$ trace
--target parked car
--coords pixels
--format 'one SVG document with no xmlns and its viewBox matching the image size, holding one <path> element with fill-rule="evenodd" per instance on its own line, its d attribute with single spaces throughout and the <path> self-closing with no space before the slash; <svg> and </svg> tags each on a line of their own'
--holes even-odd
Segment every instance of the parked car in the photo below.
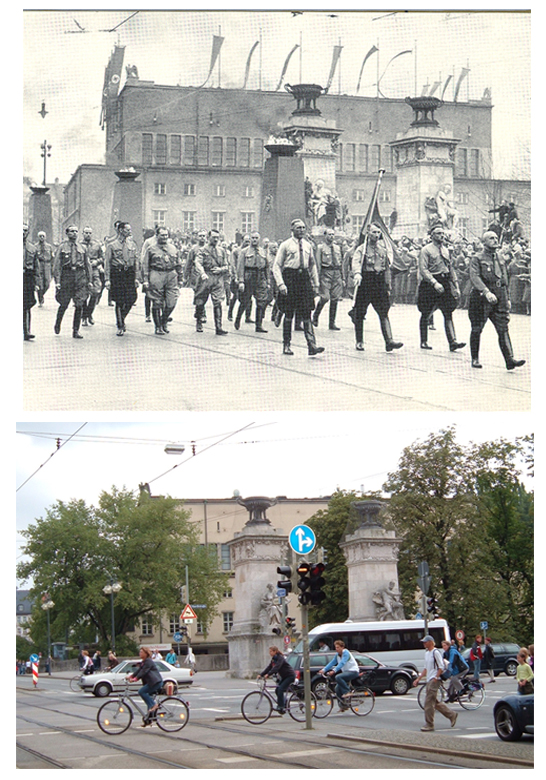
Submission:
<svg viewBox="0 0 546 780">
<path fill-rule="evenodd" d="M 99 672 L 89 675 L 82 675 L 79 684 L 81 689 L 85 692 L 91 692 L 98 697 L 105 697 L 116 691 L 123 690 L 127 685 L 135 690 L 143 685 L 140 680 L 135 683 L 127 683 L 126 678 L 136 672 L 142 662 L 138 659 L 130 659 L 121 662 L 112 670 L 108 672 Z M 178 668 L 158 659 L 155 663 L 165 683 L 169 682 L 173 684 L 175 692 L 179 686 L 193 684 L 193 671 L 189 668 Z"/>
<path fill-rule="evenodd" d="M 361 671 L 365 672 L 362 682 L 376 694 L 381 694 L 387 691 L 397 695 L 404 695 L 412 686 L 414 681 L 417 677 L 417 673 L 412 670 L 400 667 L 386 666 L 370 655 L 359 653 L 352 653 Z M 325 652 L 321 653 L 310 653 L 310 665 L 312 688 L 322 681 L 323 678 L 313 679 L 322 668 L 338 654 L 332 652 Z M 287 661 L 295 669 L 297 680 L 303 680 L 303 654 L 294 652 L 287 655 Z"/>
<path fill-rule="evenodd" d="M 496 702 L 494 706 L 494 720 L 496 733 L 503 741 L 515 741 L 520 739 L 523 734 L 534 734 L 534 694 L 526 695 L 515 694 L 506 697 Z"/>
<path fill-rule="evenodd" d="M 503 672 L 509 676 L 515 676 L 517 669 L 517 654 L 520 648 L 516 643 L 491 643 L 495 656 L 493 660 L 493 671 L 495 676 Z M 470 659 L 470 648 L 462 652 L 463 657 L 469 666 L 472 673 L 474 663 Z"/>
</svg>

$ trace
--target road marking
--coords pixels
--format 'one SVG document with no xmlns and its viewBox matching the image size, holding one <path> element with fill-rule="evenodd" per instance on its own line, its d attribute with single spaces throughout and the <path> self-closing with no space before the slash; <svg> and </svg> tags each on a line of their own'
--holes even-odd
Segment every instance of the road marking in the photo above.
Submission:
<svg viewBox="0 0 546 780">
<path fill-rule="evenodd" d="M 232 757 L 214 759 L 217 761 L 223 763 L 231 763 L 244 762 L 255 761 L 259 759 L 252 757 L 244 757 L 234 756 Z"/>
<path fill-rule="evenodd" d="M 283 757 L 289 757 L 308 756 L 321 754 L 334 752 L 338 752 L 340 748 L 321 748 L 317 749 L 312 749 L 302 750 L 285 753 L 282 753 Z"/>
<path fill-rule="evenodd" d="M 86 730 L 75 730 L 74 733 L 92 733 L 98 730 L 96 729 L 88 729 Z"/>
<path fill-rule="evenodd" d="M 38 732 L 39 735 L 43 735 L 60 734 L 64 732 L 59 731 L 49 731 L 47 732 Z"/>
<path fill-rule="evenodd" d="M 471 735 L 464 733 L 454 736 L 460 736 L 464 738 L 471 739 L 482 739 L 486 738 L 497 737 L 497 736 L 496 732 L 489 732 L 487 733 L 475 734 Z"/>
</svg>

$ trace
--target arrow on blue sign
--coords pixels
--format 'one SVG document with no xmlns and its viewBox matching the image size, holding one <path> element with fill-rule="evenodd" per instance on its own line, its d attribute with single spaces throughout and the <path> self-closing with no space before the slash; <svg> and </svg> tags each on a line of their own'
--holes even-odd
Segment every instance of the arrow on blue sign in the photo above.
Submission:
<svg viewBox="0 0 546 780">
<path fill-rule="evenodd" d="M 312 529 L 305 525 L 297 525 L 291 531 L 289 537 L 289 543 L 292 550 L 298 554 L 305 554 L 309 553 L 314 549 L 316 542 L 316 538 Z"/>
</svg>

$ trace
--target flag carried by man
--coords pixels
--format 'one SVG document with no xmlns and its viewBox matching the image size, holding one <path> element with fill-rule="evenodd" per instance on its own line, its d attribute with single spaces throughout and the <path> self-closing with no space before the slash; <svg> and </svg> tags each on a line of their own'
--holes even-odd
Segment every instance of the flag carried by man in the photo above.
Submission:
<svg viewBox="0 0 546 780">
<path fill-rule="evenodd" d="M 378 197 L 384 170 L 380 169 L 369 206 L 363 223 L 360 232 L 357 246 L 363 244 L 366 240 L 368 226 L 372 223 L 376 224 L 380 228 L 387 250 L 389 262 L 392 265 L 394 259 L 399 256 L 398 248 L 391 237 L 388 229 L 380 214 L 378 204 Z"/>
</svg>

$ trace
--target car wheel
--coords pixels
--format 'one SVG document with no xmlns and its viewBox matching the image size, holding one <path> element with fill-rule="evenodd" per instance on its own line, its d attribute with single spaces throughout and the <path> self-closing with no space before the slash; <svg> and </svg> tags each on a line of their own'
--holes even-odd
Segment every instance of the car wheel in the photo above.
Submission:
<svg viewBox="0 0 546 780">
<path fill-rule="evenodd" d="M 513 660 L 509 660 L 505 665 L 505 673 L 509 676 L 515 676 L 517 671 L 517 662 Z"/>
<path fill-rule="evenodd" d="M 111 693 L 112 689 L 108 683 L 100 683 L 95 686 L 93 691 L 94 695 L 100 698 L 107 697 Z"/>
<path fill-rule="evenodd" d="M 165 680 L 163 686 L 161 690 L 161 693 L 169 695 L 176 695 L 178 690 L 178 685 L 176 681 L 172 680 Z M 168 685 L 172 686 L 171 690 L 168 692 L 166 689 L 167 684 Z"/>
<path fill-rule="evenodd" d="M 398 695 L 405 695 L 408 691 L 410 687 L 410 684 L 406 677 L 401 675 L 397 675 L 392 679 L 390 687 L 392 693 Z"/>
<path fill-rule="evenodd" d="M 520 739 L 522 735 L 522 732 L 517 723 L 516 717 L 510 707 L 501 704 L 495 711 L 495 728 L 498 736 L 504 741 L 515 741 Z"/>
</svg>

